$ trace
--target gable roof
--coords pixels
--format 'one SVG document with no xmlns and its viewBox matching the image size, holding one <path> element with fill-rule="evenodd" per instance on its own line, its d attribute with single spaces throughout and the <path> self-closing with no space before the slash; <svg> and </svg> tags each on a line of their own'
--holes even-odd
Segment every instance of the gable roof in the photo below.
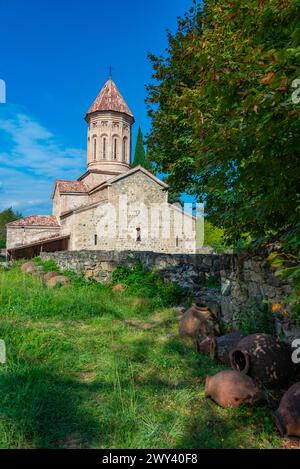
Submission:
<svg viewBox="0 0 300 469">
<path fill-rule="evenodd" d="M 126 178 L 136 173 L 137 172 L 141 172 L 165 189 L 166 189 L 170 186 L 155 176 L 150 172 L 141 166 L 139 165 L 124 173 L 106 181 L 106 184 L 113 184 L 124 178 Z"/>
<path fill-rule="evenodd" d="M 55 216 L 29 216 L 14 221 L 7 224 L 7 226 L 11 227 L 15 227 L 32 226 L 58 227 L 60 226 Z"/>
<path fill-rule="evenodd" d="M 80 181 L 59 180 L 56 180 L 55 183 L 54 189 L 52 195 L 52 199 L 54 195 L 57 187 L 59 191 L 62 194 L 87 194 L 88 190 L 84 182 Z"/>
<path fill-rule="evenodd" d="M 126 114 L 133 118 L 133 115 L 122 96 L 113 80 L 109 79 L 104 86 L 87 113 L 86 118 L 91 114 L 95 112 L 102 111 L 113 111 Z"/>
</svg>

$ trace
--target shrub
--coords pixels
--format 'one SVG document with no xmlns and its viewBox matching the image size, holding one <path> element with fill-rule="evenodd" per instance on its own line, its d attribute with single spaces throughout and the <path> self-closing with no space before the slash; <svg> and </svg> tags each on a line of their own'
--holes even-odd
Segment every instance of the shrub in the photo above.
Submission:
<svg viewBox="0 0 300 469">
<path fill-rule="evenodd" d="M 238 329 L 247 334 L 262 333 L 272 334 L 275 333 L 275 324 L 274 319 L 270 312 L 267 304 L 263 304 L 260 308 L 256 303 L 250 303 L 247 307 L 239 312 L 235 317 L 235 324 Z"/>
<path fill-rule="evenodd" d="M 42 266 L 45 272 L 46 273 L 51 271 L 60 273 L 60 270 L 55 261 L 51 260 L 43 260 L 39 257 L 37 257 L 33 259 L 38 265 Z"/>
<path fill-rule="evenodd" d="M 290 281 L 292 286 L 292 293 L 284 300 L 290 307 L 291 313 L 289 316 L 289 320 L 296 326 L 300 326 L 300 255 L 296 255 L 283 253 L 274 252 L 269 255 L 269 261 L 273 267 L 277 269 L 275 275 L 281 279 L 284 279 Z"/>
<path fill-rule="evenodd" d="M 129 294 L 152 299 L 156 304 L 160 306 L 175 305 L 182 301 L 185 296 L 186 298 L 186 291 L 182 288 L 174 283 L 168 282 L 160 276 L 156 274 L 154 270 L 146 270 L 140 262 L 136 262 L 131 268 L 121 265 L 116 268 L 112 275 L 112 285 L 120 283 L 125 285 Z"/>
</svg>

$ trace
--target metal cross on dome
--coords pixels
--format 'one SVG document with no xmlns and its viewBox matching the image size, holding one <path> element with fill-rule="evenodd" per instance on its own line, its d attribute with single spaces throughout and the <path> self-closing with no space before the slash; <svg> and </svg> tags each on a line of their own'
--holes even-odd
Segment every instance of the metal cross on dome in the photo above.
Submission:
<svg viewBox="0 0 300 469">
<path fill-rule="evenodd" d="M 110 64 L 109 69 L 109 79 L 112 79 L 112 74 L 113 68 Z"/>
</svg>

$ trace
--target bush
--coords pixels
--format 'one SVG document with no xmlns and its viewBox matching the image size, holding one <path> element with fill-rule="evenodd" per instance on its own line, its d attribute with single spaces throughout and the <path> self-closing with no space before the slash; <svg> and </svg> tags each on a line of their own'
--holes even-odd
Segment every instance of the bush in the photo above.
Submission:
<svg viewBox="0 0 300 469">
<path fill-rule="evenodd" d="M 275 275 L 281 279 L 287 280 L 291 282 L 292 288 L 292 293 L 284 301 L 290 306 L 290 310 L 289 321 L 296 326 L 300 327 L 300 255 L 298 254 L 297 256 L 290 254 L 274 252 L 269 255 L 269 261 L 273 267 L 277 269 Z"/>
<path fill-rule="evenodd" d="M 173 283 L 165 281 L 162 277 L 157 275 L 153 270 L 146 270 L 140 262 L 136 262 L 131 269 L 120 264 L 112 274 L 112 285 L 120 283 L 125 285 L 127 288 L 127 292 L 133 295 L 151 299 L 159 306 L 175 305 L 181 302 L 186 296 L 186 291 L 179 286 Z"/>
<path fill-rule="evenodd" d="M 275 324 L 274 319 L 270 313 L 268 305 L 264 304 L 259 308 L 257 304 L 251 303 L 248 307 L 238 313 L 235 318 L 235 324 L 237 329 L 247 334 L 262 333 L 271 334 L 275 334 Z"/>
<path fill-rule="evenodd" d="M 42 266 L 45 272 L 45 273 L 50 272 L 56 272 L 60 273 L 60 270 L 55 261 L 51 260 L 47 260 L 45 261 L 40 258 L 41 257 L 37 257 L 33 259 L 39 266 Z"/>
</svg>

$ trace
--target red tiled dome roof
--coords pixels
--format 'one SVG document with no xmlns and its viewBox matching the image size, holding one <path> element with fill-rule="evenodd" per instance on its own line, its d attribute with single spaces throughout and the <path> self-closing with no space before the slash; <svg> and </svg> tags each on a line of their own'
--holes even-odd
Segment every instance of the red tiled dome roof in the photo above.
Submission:
<svg viewBox="0 0 300 469">
<path fill-rule="evenodd" d="M 113 111 L 123 113 L 128 115 L 133 118 L 133 115 L 122 96 L 117 87 L 112 79 L 109 79 L 105 84 L 101 91 L 88 111 L 87 116 L 92 113 L 100 111 Z"/>
</svg>

